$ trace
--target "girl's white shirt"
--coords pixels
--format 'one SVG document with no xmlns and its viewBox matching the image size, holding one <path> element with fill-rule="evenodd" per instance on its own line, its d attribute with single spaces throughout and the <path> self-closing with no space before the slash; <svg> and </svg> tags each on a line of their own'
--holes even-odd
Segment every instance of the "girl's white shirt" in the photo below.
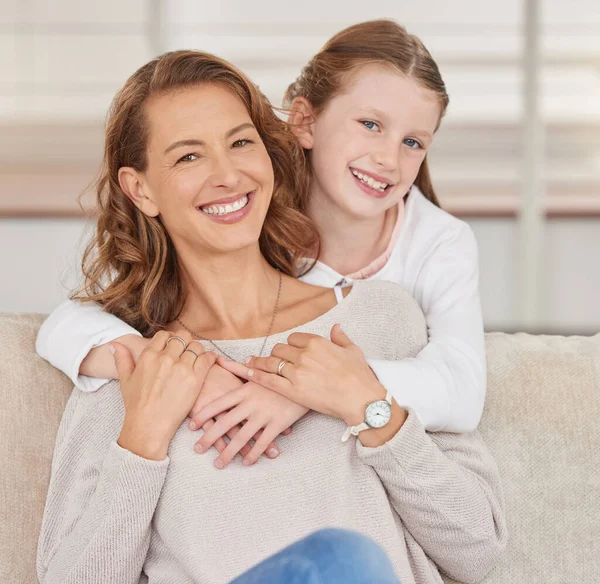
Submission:
<svg viewBox="0 0 600 584">
<path fill-rule="evenodd" d="M 387 280 L 400 284 L 416 299 L 424 313 L 428 327 L 429 343 L 416 357 L 399 361 L 368 360 L 370 365 L 380 381 L 401 406 L 413 409 L 427 431 L 471 432 L 478 426 L 482 414 L 486 390 L 486 368 L 483 326 L 479 294 L 478 249 L 473 233 L 469 225 L 436 207 L 414 185 L 406 202 L 404 220 L 399 237 L 388 260 L 381 270 L 367 279 Z M 81 362 L 93 348 L 129 334 L 141 334 L 94 303 L 83 303 L 67 300 L 56 309 L 43 324 L 37 336 L 36 349 L 39 355 L 69 376 L 75 385 L 83 391 L 95 391 L 110 380 L 79 375 Z M 352 281 L 321 262 L 317 262 L 313 269 L 300 279 L 311 284 L 328 287 L 352 285 Z"/>
</svg>

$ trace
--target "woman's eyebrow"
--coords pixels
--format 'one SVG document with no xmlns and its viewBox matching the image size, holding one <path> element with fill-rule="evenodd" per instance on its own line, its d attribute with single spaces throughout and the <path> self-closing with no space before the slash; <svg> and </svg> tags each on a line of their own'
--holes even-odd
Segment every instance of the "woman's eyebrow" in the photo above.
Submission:
<svg viewBox="0 0 600 584">
<path fill-rule="evenodd" d="M 173 150 L 180 147 L 185 146 L 201 146 L 205 144 L 203 141 L 195 139 L 187 139 L 183 140 L 177 141 L 171 144 L 164 152 L 164 154 L 167 154 Z"/>
<path fill-rule="evenodd" d="M 173 143 L 164 151 L 164 154 L 167 154 L 173 150 L 180 147 L 185 146 L 202 146 L 206 144 L 202 140 L 194 139 L 186 139 L 184 140 L 180 140 Z M 249 122 L 245 122 L 231 129 L 225 134 L 225 139 L 229 138 L 240 131 L 246 129 L 255 129 L 254 123 Z"/>
<path fill-rule="evenodd" d="M 249 122 L 245 122 L 237 126 L 230 130 L 225 134 L 225 138 L 229 138 L 240 131 L 246 129 L 255 129 L 255 127 L 253 123 Z"/>
</svg>

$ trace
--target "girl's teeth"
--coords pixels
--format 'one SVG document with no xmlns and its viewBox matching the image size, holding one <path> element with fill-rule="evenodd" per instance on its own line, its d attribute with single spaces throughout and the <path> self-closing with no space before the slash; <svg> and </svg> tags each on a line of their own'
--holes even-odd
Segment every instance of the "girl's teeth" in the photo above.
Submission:
<svg viewBox="0 0 600 584">
<path fill-rule="evenodd" d="M 375 180 L 368 176 L 356 171 L 352 171 L 355 176 L 364 183 L 370 186 L 375 189 L 383 191 L 388 186 L 387 183 L 383 183 Z"/>
</svg>

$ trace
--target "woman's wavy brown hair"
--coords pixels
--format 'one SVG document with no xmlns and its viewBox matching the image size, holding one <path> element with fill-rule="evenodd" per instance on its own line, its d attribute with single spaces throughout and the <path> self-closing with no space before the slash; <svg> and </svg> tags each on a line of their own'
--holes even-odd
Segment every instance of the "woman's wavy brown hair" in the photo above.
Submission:
<svg viewBox="0 0 600 584">
<path fill-rule="evenodd" d="M 229 63 L 213 55 L 196 51 L 176 51 L 161 56 L 144 65 L 129 78 L 113 100 L 106 123 L 103 167 L 96 185 L 97 201 L 97 226 L 95 235 L 85 251 L 82 264 L 85 282 L 71 298 L 86 301 L 95 301 L 148 337 L 163 328 L 179 314 L 186 297 L 175 249 L 160 217 L 148 217 L 138 209 L 120 188 L 118 174 L 120 167 L 131 167 L 141 172 L 147 168 L 148 121 L 145 115 L 145 105 L 151 97 L 205 84 L 219 84 L 233 92 L 243 101 L 271 159 L 274 171 L 274 193 L 259 240 L 261 252 L 270 264 L 284 273 L 296 276 L 300 257 L 317 257 L 319 246 L 318 232 L 305 213 L 305 207 L 308 175 L 302 150 L 285 122 L 276 116 L 269 101 L 245 75 Z"/>
<path fill-rule="evenodd" d="M 364 65 L 379 64 L 389 66 L 399 73 L 418 82 L 425 88 L 434 92 L 439 99 L 441 107 L 440 123 L 449 103 L 449 97 L 444 83 L 436 63 L 419 38 L 407 32 L 405 28 L 393 21 L 384 19 L 370 21 L 351 26 L 334 35 L 303 69 L 300 76 L 287 88 L 282 105 L 289 110 L 295 97 L 303 97 L 308 100 L 317 115 L 333 97 L 343 92 L 347 85 Z M 432 184 L 428 167 L 427 157 L 425 157 L 414 183 L 431 202 L 440 206 Z M 306 162 L 310 165 L 310 151 L 305 151 Z"/>
</svg>

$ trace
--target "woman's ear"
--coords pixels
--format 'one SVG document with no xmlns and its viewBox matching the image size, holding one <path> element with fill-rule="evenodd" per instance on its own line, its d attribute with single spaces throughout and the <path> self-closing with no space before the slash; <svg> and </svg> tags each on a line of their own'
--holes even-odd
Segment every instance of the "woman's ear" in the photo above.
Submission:
<svg viewBox="0 0 600 584">
<path fill-rule="evenodd" d="M 311 104 L 305 97 L 296 97 L 293 101 L 290 108 L 289 124 L 292 132 L 295 136 L 300 144 L 303 148 L 309 150 L 313 148 L 313 124 L 316 118 Z"/>
<path fill-rule="evenodd" d="M 146 215 L 150 217 L 155 217 L 159 215 L 159 209 L 153 200 L 144 193 L 148 188 L 140 174 L 135 169 L 128 167 L 121 167 L 118 174 L 119 184 L 122 190 L 133 203 L 139 209 Z"/>
</svg>

